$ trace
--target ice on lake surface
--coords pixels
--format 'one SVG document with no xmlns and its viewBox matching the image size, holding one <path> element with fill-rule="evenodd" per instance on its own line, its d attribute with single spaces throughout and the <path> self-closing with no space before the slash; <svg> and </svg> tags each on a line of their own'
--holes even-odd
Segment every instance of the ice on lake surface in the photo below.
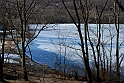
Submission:
<svg viewBox="0 0 124 83">
<path fill-rule="evenodd" d="M 49 27 L 41 32 L 37 38 L 32 42 L 30 44 L 31 51 L 33 56 L 33 60 L 34 60 L 39 63 L 48 65 L 49 66 L 53 68 L 55 68 L 56 65 L 54 64 L 59 63 L 64 63 L 64 57 L 66 57 L 66 63 L 81 65 L 83 64 L 79 55 L 81 55 L 81 52 L 79 51 L 80 47 L 80 42 L 77 29 L 74 24 L 51 24 L 46 26 Z M 102 24 L 101 27 L 101 35 L 102 33 L 104 34 L 101 39 L 102 43 L 105 43 L 106 52 L 109 56 L 110 44 L 110 33 L 113 37 L 112 42 L 113 43 L 112 50 L 113 48 L 112 54 L 115 55 L 116 47 L 116 36 L 115 38 L 116 32 L 115 25 L 113 24 Z M 92 40 L 94 45 L 98 44 L 97 43 L 97 38 L 96 33 L 97 35 L 97 25 L 95 24 L 89 24 L 90 36 Z M 123 36 L 124 30 L 124 25 L 122 24 L 120 24 L 120 33 L 119 42 L 121 43 L 120 50 L 120 54 L 124 54 L 123 50 L 124 48 L 124 43 L 123 45 L 124 38 L 124 34 Z M 32 28 L 35 28 L 37 25 L 32 24 L 28 25 Z M 78 51 L 75 51 L 75 49 L 68 48 L 70 47 L 68 46 L 78 49 Z M 30 58 L 30 54 L 28 50 L 27 49 L 27 54 Z M 44 25 L 40 25 L 39 23 L 38 27 L 39 29 Z M 89 42 L 88 41 L 89 47 L 89 51 L 92 51 L 90 50 L 91 48 Z M 82 23 L 82 34 L 84 33 L 83 31 L 83 27 L 84 25 Z M 94 57 L 90 57 L 92 63 L 93 58 Z M 115 60 L 115 56 L 113 56 L 113 61 Z M 123 65 L 124 63 L 124 62 L 122 63 Z M 62 60 L 61 62 L 59 61 Z"/>
</svg>

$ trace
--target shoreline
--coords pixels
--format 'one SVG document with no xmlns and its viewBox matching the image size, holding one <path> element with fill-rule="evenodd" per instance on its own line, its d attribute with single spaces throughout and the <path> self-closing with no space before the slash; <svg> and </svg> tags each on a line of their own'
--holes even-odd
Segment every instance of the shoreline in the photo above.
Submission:
<svg viewBox="0 0 124 83">
<path fill-rule="evenodd" d="M 4 77 L 5 81 L 14 81 L 10 83 L 23 83 L 21 82 L 26 83 L 41 83 L 41 80 L 44 83 L 43 81 L 45 81 L 45 83 L 63 83 L 64 80 L 65 82 L 66 83 L 71 83 L 73 82 L 78 83 L 82 83 L 82 81 L 78 81 L 75 79 L 73 78 L 75 77 L 71 77 L 66 74 L 64 74 L 68 76 L 63 76 L 63 73 L 60 71 L 55 70 L 48 66 L 43 64 L 40 64 L 32 60 L 27 56 L 26 57 L 26 66 L 29 80 L 30 81 L 26 82 L 22 79 L 22 74 L 21 65 L 20 58 L 16 58 L 16 60 L 15 58 L 13 59 L 19 62 L 20 63 L 6 63 L 4 67 Z"/>
</svg>

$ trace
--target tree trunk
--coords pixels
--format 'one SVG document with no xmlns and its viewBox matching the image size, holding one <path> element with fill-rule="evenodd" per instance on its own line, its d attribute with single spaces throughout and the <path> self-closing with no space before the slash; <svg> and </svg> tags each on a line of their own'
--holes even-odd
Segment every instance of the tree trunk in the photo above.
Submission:
<svg viewBox="0 0 124 83">
<path fill-rule="evenodd" d="M 0 54 L 0 82 L 3 82 L 4 81 L 3 76 L 3 63 L 1 62 L 3 62 Z"/>
<path fill-rule="evenodd" d="M 119 33 L 120 29 L 119 22 L 120 18 L 119 20 L 120 13 L 120 9 L 118 7 L 117 11 L 115 8 L 115 12 L 117 12 L 117 15 L 115 16 L 115 20 L 116 34 L 116 81 L 120 82 L 120 68 L 119 55 Z M 115 6 L 116 8 L 116 3 Z"/>
<path fill-rule="evenodd" d="M 25 58 L 25 51 L 24 42 L 22 42 L 22 66 L 23 78 L 25 81 L 29 81 L 28 78 L 26 67 Z"/>
<path fill-rule="evenodd" d="M 88 65 L 85 61 L 85 65 L 86 69 L 88 76 L 87 74 L 88 78 L 87 76 L 88 80 L 88 83 L 92 83 L 92 75 L 91 70 L 89 64 Z"/>
<path fill-rule="evenodd" d="M 79 24 L 77 28 L 78 28 L 78 32 L 80 37 L 81 43 L 82 52 L 85 66 L 87 73 L 87 75 L 88 83 L 92 83 L 92 75 L 89 63 L 88 52 L 86 54 L 85 51 L 84 46 L 83 39 L 81 31 L 80 24 Z"/>
<path fill-rule="evenodd" d="M 117 81 L 120 81 L 120 72 L 119 59 L 119 24 L 118 26 L 117 32 L 116 43 L 116 67 L 117 77 Z"/>
<path fill-rule="evenodd" d="M 4 31 L 3 29 L 3 33 L 2 46 L 2 63 L 4 66 L 4 53 L 5 49 L 4 51 L 5 42 L 6 32 L 6 27 Z"/>
<path fill-rule="evenodd" d="M 4 81 L 4 79 L 3 79 L 3 65 L 4 65 L 4 46 L 5 46 L 5 36 L 6 36 L 6 29 L 5 30 L 3 30 L 3 38 L 2 38 L 2 54 L 0 53 L 0 81 Z M 1 56 L 2 55 L 2 56 Z"/>
</svg>

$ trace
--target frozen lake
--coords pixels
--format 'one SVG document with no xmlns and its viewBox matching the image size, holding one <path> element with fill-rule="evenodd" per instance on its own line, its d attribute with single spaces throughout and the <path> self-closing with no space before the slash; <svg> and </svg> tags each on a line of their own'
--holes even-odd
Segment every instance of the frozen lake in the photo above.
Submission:
<svg viewBox="0 0 124 83">
<path fill-rule="evenodd" d="M 49 27 L 41 32 L 37 38 L 32 42 L 30 44 L 31 52 L 32 50 L 33 60 L 34 60 L 39 63 L 48 65 L 49 66 L 53 68 L 56 68 L 54 67 L 59 66 L 59 63 L 63 64 L 64 63 L 69 64 L 67 65 L 72 64 L 70 65 L 75 64 L 82 65 L 82 60 L 80 56 L 82 56 L 80 50 L 79 52 L 80 47 L 80 45 L 79 47 L 80 42 L 78 34 L 77 29 L 74 24 L 51 24 L 46 26 Z M 113 58 L 112 58 L 113 63 L 115 62 L 116 40 L 116 29 L 114 24 L 102 24 L 101 27 L 101 34 L 104 34 L 101 39 L 101 42 L 105 44 L 106 53 L 109 57 L 110 43 L 110 37 L 114 37 L 112 39 L 113 46 L 112 44 L 112 52 Z M 97 25 L 95 24 L 89 24 L 90 36 L 93 42 L 94 46 L 96 45 L 97 41 L 97 35 L 96 37 L 97 31 Z M 123 55 L 124 53 L 124 34 L 123 36 L 124 30 L 124 24 L 120 24 L 120 34 L 119 38 L 120 48 L 120 53 L 118 54 Z M 31 28 L 35 28 L 37 25 L 31 24 L 30 25 Z M 39 25 L 38 26 L 39 30 L 42 26 L 43 25 Z M 30 58 L 30 55 L 28 51 L 27 50 L 27 54 Z M 84 33 L 83 30 L 83 23 L 82 26 L 82 34 Z M 92 62 L 93 58 L 92 56 L 90 58 Z M 91 48 L 89 44 L 89 52 Z M 71 48 L 75 48 L 78 50 L 73 49 Z M 122 65 L 124 62 L 123 60 Z M 92 53 L 90 54 L 92 55 Z M 66 57 L 66 61 L 65 59 Z"/>
</svg>

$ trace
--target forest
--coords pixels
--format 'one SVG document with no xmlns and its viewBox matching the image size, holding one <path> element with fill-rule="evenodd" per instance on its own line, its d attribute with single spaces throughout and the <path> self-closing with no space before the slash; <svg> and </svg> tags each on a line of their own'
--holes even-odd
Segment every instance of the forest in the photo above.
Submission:
<svg viewBox="0 0 124 83">
<path fill-rule="evenodd" d="M 64 83 L 62 82 L 69 83 L 73 83 L 71 82 L 80 83 L 123 83 L 124 81 L 124 56 L 123 49 L 124 39 L 123 34 L 124 12 L 124 1 L 122 0 L 67 0 L 29 0 L 0 0 L 0 36 L 1 40 L 0 45 L 0 83 L 51 83 Z M 72 34 L 77 36 L 79 39 L 79 43 L 76 44 L 81 48 L 76 48 L 75 46 L 66 44 L 63 38 L 63 43 L 59 44 L 60 50 L 65 49 L 64 53 L 66 54 L 66 48 L 73 49 L 77 54 L 80 58 L 83 64 L 83 70 L 82 68 L 83 75 L 78 75 L 77 70 L 78 68 L 73 67 L 75 65 L 69 66 L 73 71 L 67 73 L 65 69 L 67 65 L 64 61 L 64 65 L 63 67 L 60 62 L 60 64 L 55 64 L 60 68 L 57 70 L 53 69 L 46 65 L 36 63 L 32 58 L 32 53 L 30 45 L 44 30 L 50 30 L 48 25 L 53 24 L 63 24 L 65 23 L 71 23 L 75 25 L 76 30 L 76 34 Z M 9 59 L 10 54 L 15 54 L 19 56 L 19 58 L 15 57 L 14 56 L 14 60 L 20 63 L 5 63 L 5 60 Z M 109 26 L 104 28 L 108 31 L 105 33 L 103 33 L 102 24 L 107 24 L 109 25 L 113 23 L 114 27 Z M 108 41 L 104 41 L 104 37 L 108 32 L 109 36 L 106 37 L 109 38 Z M 94 28 L 89 27 L 89 24 L 97 24 Z M 31 57 L 26 56 L 27 49 Z M 36 26 L 32 28 L 28 25 L 35 24 Z M 37 25 L 42 24 L 40 28 Z M 61 33 L 63 31 L 60 31 L 60 35 Z M 93 62 L 91 66 L 91 61 Z M 52 80 L 54 77 L 54 81 Z M 77 53 L 80 52 L 80 54 Z M 92 60 L 91 59 L 92 56 Z"/>
</svg>

